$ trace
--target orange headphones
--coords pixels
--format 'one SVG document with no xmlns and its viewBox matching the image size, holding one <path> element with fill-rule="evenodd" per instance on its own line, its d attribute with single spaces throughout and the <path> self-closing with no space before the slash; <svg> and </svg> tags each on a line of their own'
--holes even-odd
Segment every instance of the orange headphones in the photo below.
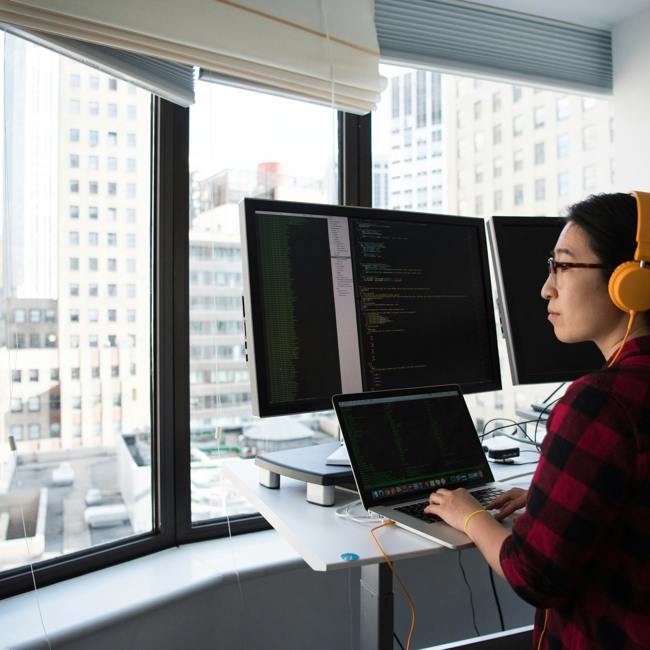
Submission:
<svg viewBox="0 0 650 650">
<path fill-rule="evenodd" d="M 637 206 L 637 246 L 633 261 L 624 262 L 614 270 L 609 280 L 608 286 L 610 298 L 619 309 L 630 313 L 650 310 L 650 217 L 643 218 L 643 212 L 650 213 L 650 193 L 637 191 L 630 193 L 636 198 Z"/>
<path fill-rule="evenodd" d="M 637 205 L 637 246 L 633 260 L 625 262 L 616 267 L 610 277 L 608 285 L 609 295 L 613 303 L 621 310 L 630 314 L 626 333 L 622 342 L 608 364 L 610 368 L 617 360 L 631 332 L 637 312 L 650 310 L 650 220 L 647 216 L 644 222 L 643 215 L 644 210 L 650 214 L 650 193 L 636 191 L 631 193 L 636 199 Z"/>
</svg>

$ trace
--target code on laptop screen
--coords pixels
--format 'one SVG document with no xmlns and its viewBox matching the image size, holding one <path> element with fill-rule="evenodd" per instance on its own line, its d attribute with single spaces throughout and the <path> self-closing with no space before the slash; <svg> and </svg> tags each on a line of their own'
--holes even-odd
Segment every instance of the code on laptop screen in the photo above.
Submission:
<svg viewBox="0 0 650 650">
<path fill-rule="evenodd" d="M 444 486 L 451 487 L 469 482 L 489 480 L 485 457 L 463 398 L 455 391 L 426 394 L 347 401 L 340 401 L 338 411 L 341 425 L 360 489 L 374 500 Z"/>
</svg>

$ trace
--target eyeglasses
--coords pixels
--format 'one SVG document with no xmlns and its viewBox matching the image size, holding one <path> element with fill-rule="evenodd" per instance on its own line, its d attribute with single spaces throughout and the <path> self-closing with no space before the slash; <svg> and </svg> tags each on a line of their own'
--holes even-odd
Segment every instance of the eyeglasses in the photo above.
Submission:
<svg viewBox="0 0 650 650">
<path fill-rule="evenodd" d="M 571 268 L 587 268 L 606 269 L 613 268 L 609 265 L 600 263 L 583 263 L 561 262 L 557 262 L 554 257 L 550 256 L 547 261 L 549 276 L 555 281 L 556 274 L 558 269 L 563 270 Z"/>
</svg>

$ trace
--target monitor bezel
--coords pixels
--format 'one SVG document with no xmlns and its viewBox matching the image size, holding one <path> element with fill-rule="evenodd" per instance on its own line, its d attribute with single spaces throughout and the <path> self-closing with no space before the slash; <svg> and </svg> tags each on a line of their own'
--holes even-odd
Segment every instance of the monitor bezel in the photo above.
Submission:
<svg viewBox="0 0 650 650">
<path fill-rule="evenodd" d="M 256 256 L 249 255 L 249 251 L 255 250 L 257 241 L 255 226 L 256 212 L 261 211 L 322 215 L 326 217 L 347 217 L 411 222 L 438 223 L 442 225 L 463 225 L 475 228 L 477 235 L 477 242 L 482 258 L 480 262 L 488 332 L 490 365 L 492 369 L 492 376 L 489 380 L 461 386 L 464 394 L 497 390 L 501 389 L 502 385 L 494 316 L 494 308 L 489 267 L 488 247 L 484 220 L 480 218 L 360 207 L 248 198 L 244 198 L 240 203 L 240 221 L 241 235 L 244 325 L 246 357 L 250 374 L 253 414 L 262 417 L 268 417 L 331 410 L 331 395 L 301 401 L 270 405 L 263 370 L 266 359 L 264 344 L 259 335 L 263 331 L 259 298 L 251 290 L 251 276 L 256 277 L 258 269 Z"/>
</svg>

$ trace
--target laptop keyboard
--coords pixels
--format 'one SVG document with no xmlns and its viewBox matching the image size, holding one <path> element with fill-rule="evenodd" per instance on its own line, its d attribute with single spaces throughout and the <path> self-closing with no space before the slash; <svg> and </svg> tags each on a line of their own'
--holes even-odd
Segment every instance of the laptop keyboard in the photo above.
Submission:
<svg viewBox="0 0 650 650">
<path fill-rule="evenodd" d="M 420 502 L 395 508 L 397 510 L 401 512 L 417 518 L 427 523 L 433 523 L 443 521 L 440 517 L 423 512 L 429 504 L 429 500 Z M 470 492 L 472 496 L 478 500 L 481 505 L 485 507 L 488 504 L 497 496 L 503 493 L 503 490 L 496 488 L 484 488 Z"/>
</svg>

